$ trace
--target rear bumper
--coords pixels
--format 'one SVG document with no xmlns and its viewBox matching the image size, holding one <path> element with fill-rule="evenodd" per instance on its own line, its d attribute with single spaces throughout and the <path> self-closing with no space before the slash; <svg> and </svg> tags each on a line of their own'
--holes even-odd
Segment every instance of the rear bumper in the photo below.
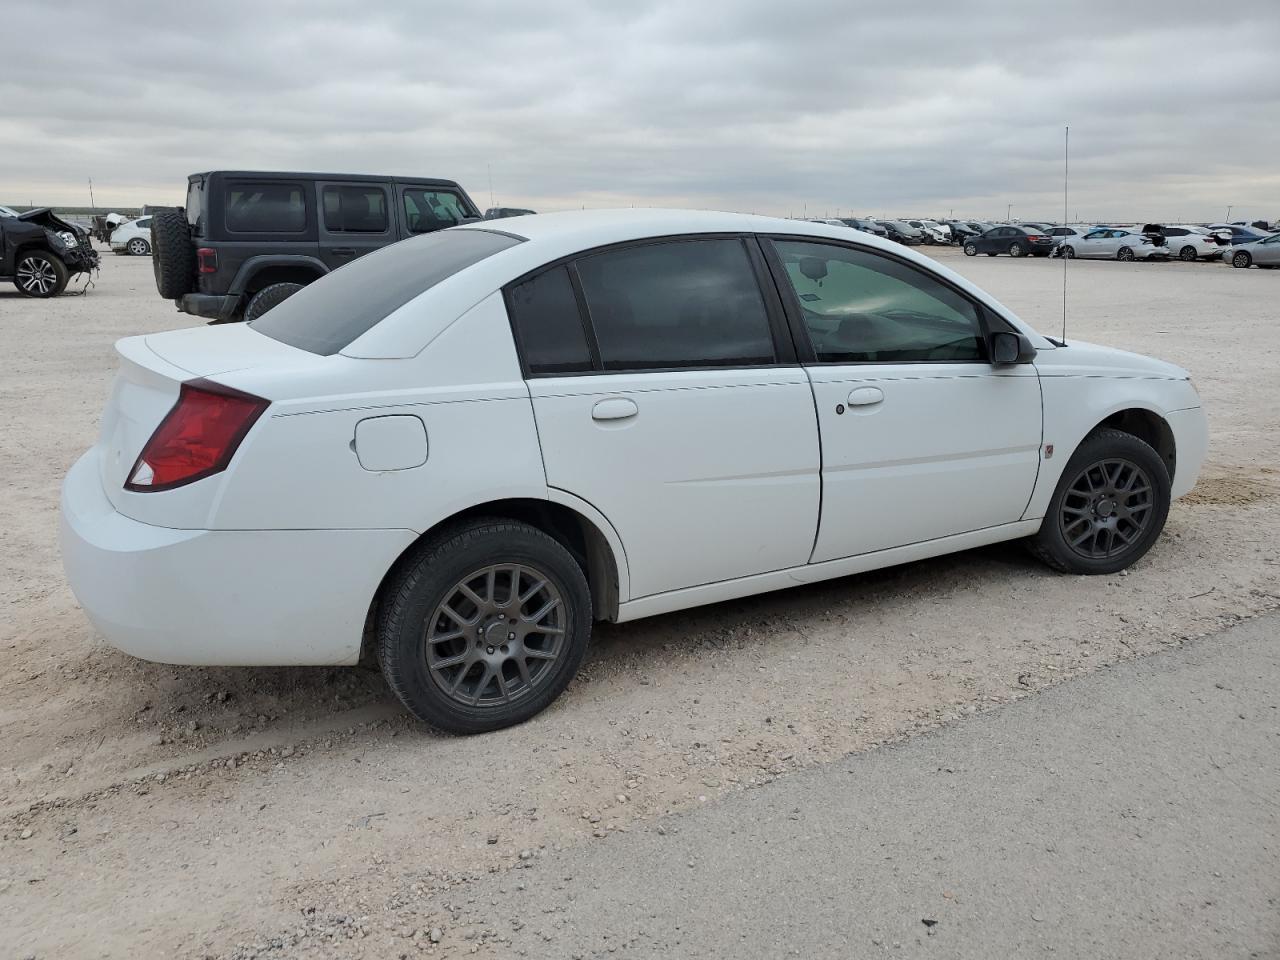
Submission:
<svg viewBox="0 0 1280 960">
<path fill-rule="evenodd" d="M 1174 436 L 1176 462 L 1171 494 L 1175 499 L 1190 492 L 1199 477 L 1208 450 L 1208 428 L 1206 415 L 1202 407 L 1169 412 L 1165 418 Z"/>
<path fill-rule="evenodd" d="M 409 530 L 327 530 L 231 531 L 178 530 L 141 523 L 116 512 L 102 489 L 96 448 L 85 454 L 69 471 L 62 488 L 60 542 L 64 566 L 70 586 L 93 625 L 114 647 L 139 658 L 167 663 L 234 666 L 351 664 L 358 660 L 365 621 L 382 576 L 416 537 Z"/>
<path fill-rule="evenodd" d="M 189 293 L 182 296 L 176 303 L 180 311 L 203 318 L 217 320 L 229 320 L 234 315 L 240 300 L 240 296 L 197 293 Z"/>
</svg>

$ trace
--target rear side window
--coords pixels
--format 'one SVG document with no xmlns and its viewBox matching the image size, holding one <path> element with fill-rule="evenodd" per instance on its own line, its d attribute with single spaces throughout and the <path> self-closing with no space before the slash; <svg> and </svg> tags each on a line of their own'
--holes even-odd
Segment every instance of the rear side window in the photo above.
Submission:
<svg viewBox="0 0 1280 960">
<path fill-rule="evenodd" d="M 593 366 L 577 301 L 565 266 L 557 266 L 510 288 L 508 303 L 518 342 L 530 375 L 551 375 L 589 371 Z"/>
<path fill-rule="evenodd" d="M 748 254 L 741 239 L 709 239 L 655 243 L 605 252 L 581 259 L 576 264 L 605 371 L 770 364 L 776 358 L 767 312 Z"/>
<path fill-rule="evenodd" d="M 365 185 L 354 186 L 331 185 L 325 187 L 322 192 L 324 225 L 327 232 L 382 233 L 388 229 L 388 211 L 385 190 L 381 187 Z"/>
<path fill-rule="evenodd" d="M 421 233 L 430 232 L 458 224 L 465 218 L 473 214 L 466 209 L 459 195 L 451 191 L 411 187 L 406 187 L 403 192 L 406 227 L 410 233 Z"/>
<path fill-rule="evenodd" d="M 473 229 L 447 231 L 386 246 L 358 259 L 307 286 L 250 324 L 255 330 L 278 341 L 320 355 L 336 354 L 395 310 L 438 283 L 476 263 L 522 241 L 514 236 Z"/>
<path fill-rule="evenodd" d="M 301 233 L 306 228 L 306 210 L 301 184 L 274 182 L 269 183 L 235 183 L 229 185 L 226 194 L 226 227 L 228 231 L 246 233 Z"/>
<path fill-rule="evenodd" d="M 203 214 L 204 194 L 204 181 L 198 179 L 189 181 L 185 210 L 188 223 L 193 229 L 195 236 L 204 236 L 204 218 Z"/>
</svg>

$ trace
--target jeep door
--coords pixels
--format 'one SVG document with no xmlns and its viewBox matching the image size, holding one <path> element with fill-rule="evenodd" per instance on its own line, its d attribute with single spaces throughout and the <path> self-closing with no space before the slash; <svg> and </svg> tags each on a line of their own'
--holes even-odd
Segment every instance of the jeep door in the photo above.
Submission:
<svg viewBox="0 0 1280 960">
<path fill-rule="evenodd" d="M 624 546 L 631 585 L 630 599 L 802 565 L 811 553 L 818 518 L 820 453 L 812 393 L 806 374 L 797 363 L 773 285 L 768 279 L 755 238 L 720 234 L 644 241 L 603 248 L 542 269 L 506 288 L 507 302 L 532 399 L 548 484 L 590 503 L 613 524 Z"/>
<path fill-rule="evenodd" d="M 315 184 L 319 224 L 319 257 L 331 271 L 365 254 L 395 241 L 397 237 L 390 212 L 390 187 L 389 183 L 365 182 L 320 181 Z"/>
<path fill-rule="evenodd" d="M 831 241 L 775 237 L 768 248 L 806 369 L 812 381 L 822 443 L 822 515 L 812 561 L 822 562 L 1007 524 L 1020 519 L 1032 494 L 1038 471 L 1042 426 L 1039 379 L 1032 363 L 995 367 L 988 361 L 986 309 L 958 288 L 920 266 L 877 250 Z"/>
</svg>

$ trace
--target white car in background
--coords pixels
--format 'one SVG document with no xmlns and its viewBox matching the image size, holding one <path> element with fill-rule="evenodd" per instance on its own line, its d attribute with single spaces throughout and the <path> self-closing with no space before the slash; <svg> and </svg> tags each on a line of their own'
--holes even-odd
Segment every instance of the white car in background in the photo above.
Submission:
<svg viewBox="0 0 1280 960">
<path fill-rule="evenodd" d="M 1018 538 L 1058 571 L 1109 575 L 1139 560 L 1158 540 L 1171 500 L 1193 488 L 1207 447 L 1206 417 L 1186 371 L 1159 360 L 1075 341 L 1063 349 L 961 276 L 895 243 L 830 225 L 714 212 L 624 210 L 561 213 L 455 227 L 381 248 L 312 283 L 255 321 L 125 338 L 98 440 L 67 473 L 61 497 L 61 548 L 69 582 L 89 618 L 112 644 L 135 656 L 172 663 L 237 665 L 356 664 L 367 632 L 390 688 L 418 718 L 455 733 L 490 730 L 531 718 L 563 692 L 584 658 L 594 620 L 627 621 Z"/>
<path fill-rule="evenodd" d="M 925 219 L 912 219 L 903 222 L 920 230 L 931 243 L 940 244 L 945 244 L 950 242 L 951 233 L 949 228 L 944 228 L 937 222 Z"/>
<path fill-rule="evenodd" d="M 1159 259 L 1169 259 L 1170 247 L 1156 244 L 1151 237 L 1132 229 L 1124 228 L 1101 228 L 1076 238 L 1064 238 L 1059 245 L 1060 256 L 1068 257 L 1114 259 L 1124 261 Z"/>
<path fill-rule="evenodd" d="M 110 235 L 110 245 L 113 253 L 140 256 L 149 256 L 151 252 L 151 217 L 147 216 L 126 222 L 117 227 Z"/>
<path fill-rule="evenodd" d="M 1172 256 L 1187 262 L 1203 259 L 1213 259 L 1220 258 L 1227 246 L 1219 242 L 1208 228 L 1194 225 L 1171 225 L 1162 227 L 1162 233 Z"/>
</svg>

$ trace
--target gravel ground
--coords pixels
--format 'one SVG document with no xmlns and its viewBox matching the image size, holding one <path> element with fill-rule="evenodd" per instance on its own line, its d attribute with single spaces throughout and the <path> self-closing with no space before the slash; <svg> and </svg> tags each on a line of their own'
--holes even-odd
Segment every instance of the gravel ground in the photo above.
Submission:
<svg viewBox="0 0 1280 960">
<path fill-rule="evenodd" d="M 1071 336 L 1149 353 L 1189 367 L 1208 408 L 1212 437 L 1209 461 L 1196 491 L 1173 507 L 1163 540 L 1127 575 L 1091 579 L 1051 574 L 1011 544 L 621 626 L 602 626 L 582 674 L 554 708 L 522 728 L 468 740 L 435 736 L 406 721 L 376 674 L 358 669 L 184 669 L 136 662 L 96 639 L 63 581 L 56 545 L 57 488 L 67 467 L 91 443 L 115 364 L 115 338 L 190 324 L 154 293 L 149 261 L 106 255 L 101 276 L 86 295 L 37 303 L 0 289 L 0 330 L 9 355 L 0 393 L 7 416 L 0 443 L 7 483 L 0 502 L 0 940 L 14 956 L 411 956 L 504 955 L 513 949 L 500 923 L 462 927 L 454 919 L 476 914 L 476 877 L 521 869 L 551 851 L 591 843 L 793 773 L 1023 698 L 1059 680 L 1172 646 L 1275 607 L 1280 603 L 1280 379 L 1274 326 L 1278 273 L 1209 264 L 1071 263 Z M 946 249 L 938 255 L 1048 333 L 1061 328 L 1061 263 L 1046 260 L 970 259 Z"/>
</svg>

